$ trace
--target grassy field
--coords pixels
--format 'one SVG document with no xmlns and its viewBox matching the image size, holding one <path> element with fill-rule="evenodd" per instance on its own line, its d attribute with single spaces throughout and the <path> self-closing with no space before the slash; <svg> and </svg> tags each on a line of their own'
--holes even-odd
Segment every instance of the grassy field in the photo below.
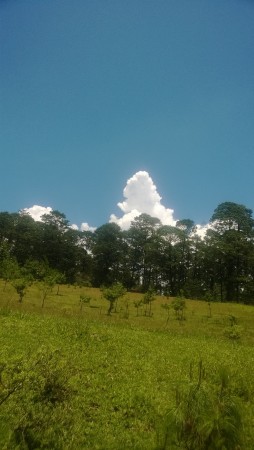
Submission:
<svg viewBox="0 0 254 450">
<path fill-rule="evenodd" d="M 102 298 L 101 291 L 95 289 L 61 286 L 58 295 L 56 287 L 48 296 L 42 309 L 41 293 L 36 285 L 31 287 L 24 298 L 23 304 L 19 304 L 17 295 L 11 286 L 0 283 L 0 290 L 0 449 L 94 449 L 109 450 L 224 449 L 253 450 L 254 434 L 253 376 L 254 360 L 254 308 L 242 305 L 213 303 L 209 306 L 206 302 L 187 300 L 183 320 L 177 320 L 174 309 L 170 307 L 173 299 L 158 296 L 153 303 L 151 316 L 144 316 L 144 308 L 137 309 L 134 304 L 143 295 L 128 293 L 117 305 L 116 312 L 107 316 L 108 302 Z M 80 295 L 91 296 L 90 302 L 81 306 Z"/>
</svg>

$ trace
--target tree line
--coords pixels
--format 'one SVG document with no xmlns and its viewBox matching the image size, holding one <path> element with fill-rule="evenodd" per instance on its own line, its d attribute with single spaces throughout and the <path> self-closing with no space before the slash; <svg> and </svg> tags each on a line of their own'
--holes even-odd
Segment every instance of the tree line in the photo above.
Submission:
<svg viewBox="0 0 254 450">
<path fill-rule="evenodd" d="M 56 211 L 44 215 L 41 222 L 33 220 L 31 216 L 22 212 L 18 213 L 0 212 L 0 277 L 6 281 L 21 282 L 25 278 L 33 281 L 46 279 L 60 283 L 76 284 L 97 287 L 106 287 L 120 282 L 126 289 L 146 292 L 151 289 L 165 295 L 212 300 L 242 302 L 254 305 L 254 221 L 252 217 L 252 210 L 243 205 L 231 202 L 223 202 L 216 208 L 210 220 L 210 225 L 203 239 L 197 234 L 194 222 L 188 218 L 178 221 L 175 226 L 162 225 L 160 220 L 147 214 L 142 214 L 135 218 L 126 232 L 114 223 L 103 224 L 93 232 L 72 229 L 69 222 L 63 213 Z"/>
</svg>

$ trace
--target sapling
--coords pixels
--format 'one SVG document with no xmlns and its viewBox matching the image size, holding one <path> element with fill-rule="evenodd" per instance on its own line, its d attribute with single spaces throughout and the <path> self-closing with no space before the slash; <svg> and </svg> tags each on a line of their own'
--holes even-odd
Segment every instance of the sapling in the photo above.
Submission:
<svg viewBox="0 0 254 450">
<path fill-rule="evenodd" d="M 136 315 L 137 315 L 138 318 L 139 314 L 139 308 L 143 306 L 143 299 L 140 299 L 133 302 L 134 303 L 134 307 L 135 307 L 137 311 Z"/>
<path fill-rule="evenodd" d="M 208 309 L 209 313 L 208 317 L 210 318 L 212 317 L 211 304 L 214 299 L 214 298 L 211 292 L 207 292 L 205 296 L 205 299 L 208 305 Z"/>
<path fill-rule="evenodd" d="M 104 298 L 109 301 L 109 306 L 107 314 L 110 316 L 115 306 L 117 300 L 122 297 L 126 294 L 126 290 L 122 284 L 120 283 L 116 283 L 111 286 L 111 287 L 102 289 L 102 293 Z"/>
<path fill-rule="evenodd" d="M 28 287 L 29 286 L 29 282 L 24 278 L 20 279 L 16 279 L 12 284 L 16 291 L 19 296 L 19 303 L 22 303 Z"/>
<path fill-rule="evenodd" d="M 58 283 L 62 278 L 62 276 L 60 272 L 54 269 L 52 269 L 48 267 L 46 272 L 40 284 L 40 289 L 42 293 L 42 308 L 44 307 L 45 301 L 50 292 L 52 292 L 53 288 L 57 282 Z"/>
<path fill-rule="evenodd" d="M 184 311 L 186 307 L 186 303 L 184 298 L 180 297 L 178 297 L 173 300 L 171 305 L 175 312 L 177 320 L 182 321 L 184 318 Z"/>
<path fill-rule="evenodd" d="M 91 298 L 91 297 L 85 294 L 81 294 L 80 297 L 80 309 L 82 312 L 83 306 L 88 305 L 90 304 Z"/>
<path fill-rule="evenodd" d="M 152 312 L 151 307 L 152 309 L 152 303 L 155 299 L 156 297 L 155 293 L 153 289 L 148 289 L 148 291 L 144 294 L 143 298 L 143 302 L 145 306 L 146 304 L 145 315 L 146 315 L 150 317 L 152 316 Z"/>
<path fill-rule="evenodd" d="M 167 311 L 167 318 L 165 326 L 166 327 L 169 321 L 170 307 L 171 306 L 167 303 L 163 304 L 160 306 Z"/>
</svg>

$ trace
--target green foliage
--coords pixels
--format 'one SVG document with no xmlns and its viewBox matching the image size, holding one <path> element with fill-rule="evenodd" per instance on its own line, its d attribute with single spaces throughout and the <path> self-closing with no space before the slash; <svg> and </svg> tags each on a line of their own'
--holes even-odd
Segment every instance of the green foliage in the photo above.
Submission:
<svg viewBox="0 0 254 450">
<path fill-rule="evenodd" d="M 170 410 L 168 414 L 163 444 L 162 448 L 165 450 L 179 447 L 188 450 L 235 450 L 239 449 L 243 439 L 242 406 L 239 397 L 233 392 L 231 384 L 231 374 L 227 369 L 222 367 L 219 371 L 215 380 L 214 380 L 206 374 L 201 360 L 198 367 L 197 381 L 194 379 L 193 368 L 191 365 L 189 381 L 176 390 L 176 403 L 175 408 Z"/>
<path fill-rule="evenodd" d="M 241 326 L 239 325 L 234 324 L 230 326 L 225 328 L 224 331 L 224 335 L 231 340 L 236 341 L 240 340 L 240 339 L 242 335 L 242 330 L 243 330 Z"/>
<path fill-rule="evenodd" d="M 141 214 L 133 220 L 128 231 L 123 231 L 116 223 L 108 223 L 99 227 L 93 232 L 83 232 L 72 229 L 64 214 L 56 210 L 44 216 L 42 222 L 35 222 L 29 215 L 22 213 L 0 213 L 0 275 L 7 283 L 15 278 L 22 278 L 15 273 L 17 266 L 39 282 L 44 278 L 43 270 L 48 267 L 61 273 L 67 283 L 97 287 L 104 285 L 108 287 L 117 282 L 122 283 L 127 288 L 144 293 L 153 285 L 155 291 L 177 297 L 184 293 L 185 298 L 202 299 L 209 295 L 214 300 L 252 304 L 254 296 L 254 284 L 253 280 L 254 266 L 254 223 L 251 210 L 242 205 L 231 202 L 219 204 L 212 215 L 210 226 L 203 240 L 197 235 L 195 225 L 191 219 L 179 220 L 175 226 L 162 225 L 158 219 L 146 214 Z M 149 308 L 144 308 L 148 315 Z"/>
<path fill-rule="evenodd" d="M 48 265 L 46 265 L 43 272 L 41 274 L 41 279 L 39 283 L 39 287 L 42 295 L 42 305 L 40 306 L 44 307 L 45 303 L 45 301 L 48 296 L 52 291 L 55 285 L 62 282 L 64 278 L 63 276 L 58 270 L 50 268 Z"/>
<path fill-rule="evenodd" d="M 22 303 L 24 297 L 27 289 L 29 285 L 29 283 L 25 278 L 19 279 L 21 278 L 14 280 L 12 284 L 16 291 L 19 297 L 19 302 Z"/>
<path fill-rule="evenodd" d="M 153 304 L 153 320 L 148 320 L 142 316 L 137 317 L 132 301 L 140 295 L 129 294 L 119 300 L 119 309 L 123 313 L 109 318 L 88 307 L 84 318 L 79 313 L 79 296 L 85 294 L 103 305 L 106 299 L 100 299 L 101 291 L 63 286 L 63 294 L 61 298 L 54 294 L 48 306 L 42 311 L 38 300 L 37 314 L 28 313 L 30 299 L 35 303 L 36 288 L 34 284 L 29 290 L 21 312 L 17 301 L 10 305 L 12 309 L 0 309 L 0 448 L 7 449 L 47 448 L 61 450 L 81 449 L 116 450 L 120 449 L 149 450 L 161 449 L 182 450 L 188 445 L 198 449 L 235 449 L 243 439 L 241 450 L 253 450 L 253 401 L 254 387 L 252 373 L 253 363 L 251 307 L 239 305 L 223 305 L 216 303 L 213 309 L 214 318 L 220 311 L 225 321 L 216 324 L 211 321 L 202 323 L 202 315 L 207 309 L 207 303 L 192 301 L 188 309 L 193 311 L 185 327 L 181 329 L 176 321 L 171 321 L 170 331 L 164 329 L 164 311 L 174 313 L 173 308 L 160 308 L 166 300 L 158 297 Z M 233 345 L 231 341 L 222 337 L 222 329 L 230 314 L 249 326 L 239 345 Z M 0 304 L 5 306 L 6 296 L 13 293 L 10 285 L 5 293 L 1 289 Z M 123 319 L 128 304 L 128 321 Z M 206 334 L 208 327 L 215 327 L 210 334 Z M 194 362 L 201 358 L 203 362 L 197 366 Z M 225 360 L 230 370 L 224 370 Z M 63 309 L 68 308 L 68 314 L 63 314 Z"/>
<path fill-rule="evenodd" d="M 176 297 L 172 302 L 171 305 L 173 309 L 175 312 L 177 320 L 181 320 L 180 321 L 184 319 L 184 311 L 186 307 L 186 302 L 184 298 L 180 297 Z"/>
<path fill-rule="evenodd" d="M 1 364 L 1 376 L 0 405 L 6 404 L 9 415 L 9 419 L 12 423 L 12 430 L 9 440 L 8 448 L 18 448 L 22 449 L 33 448 L 62 448 L 61 441 L 61 434 L 64 434 L 64 427 L 68 426 L 69 422 L 62 413 L 64 409 L 68 413 L 68 402 L 72 393 L 72 388 L 69 382 L 71 367 L 58 350 L 51 352 L 44 348 L 26 362 L 20 359 L 15 360 L 8 364 Z M 16 403 L 15 416 L 12 417 L 11 412 L 8 408 L 8 404 L 12 404 L 13 400 Z"/>
<path fill-rule="evenodd" d="M 90 296 L 86 294 L 80 294 L 80 310 L 82 311 L 84 305 L 89 305 L 91 301 L 91 296 Z"/>
<path fill-rule="evenodd" d="M 152 315 L 152 302 L 156 299 L 156 295 L 153 289 L 148 289 L 146 293 L 144 294 L 143 299 L 143 304 L 146 306 L 144 314 L 147 316 L 151 317 Z"/>
<path fill-rule="evenodd" d="M 118 281 L 122 282 L 122 271 L 120 270 L 121 264 L 124 258 L 125 245 L 124 245 L 122 233 L 120 227 L 114 223 L 108 223 L 96 229 L 94 233 L 92 245 L 92 249 L 94 257 L 93 262 L 93 282 L 95 286 L 99 286 L 103 285 L 109 286 Z"/>
<path fill-rule="evenodd" d="M 165 326 L 166 324 L 166 327 L 169 321 L 170 313 L 171 305 L 168 303 L 163 303 L 165 304 L 161 304 L 161 307 L 165 310 L 167 311 L 167 318 L 166 322 Z"/>
<path fill-rule="evenodd" d="M 135 308 L 136 308 L 136 313 L 138 317 L 139 315 L 139 309 L 143 306 L 144 302 L 143 304 L 143 299 L 137 299 L 139 300 L 135 300 L 133 303 Z"/>
<path fill-rule="evenodd" d="M 112 312 L 114 307 L 117 300 L 122 297 L 126 294 L 126 290 L 122 284 L 120 283 L 116 283 L 111 286 L 111 287 L 102 289 L 103 297 L 110 303 L 108 311 L 108 315 L 111 315 Z"/>
<path fill-rule="evenodd" d="M 156 296 L 155 291 L 152 289 L 150 289 L 144 294 L 143 299 L 143 303 L 145 304 L 149 304 L 155 300 Z"/>
<path fill-rule="evenodd" d="M 8 256 L 9 257 L 4 258 L 2 261 L 0 268 L 0 272 L 1 276 L 5 281 L 5 286 L 6 288 L 6 283 L 14 280 L 20 276 L 20 268 L 16 260 L 15 259 Z"/>
</svg>

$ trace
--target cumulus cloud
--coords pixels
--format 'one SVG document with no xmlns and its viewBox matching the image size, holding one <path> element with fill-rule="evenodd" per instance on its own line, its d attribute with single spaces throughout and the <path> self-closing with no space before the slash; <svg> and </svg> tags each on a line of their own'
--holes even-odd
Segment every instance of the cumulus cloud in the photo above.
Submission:
<svg viewBox="0 0 254 450">
<path fill-rule="evenodd" d="M 123 214 L 120 218 L 113 214 L 110 217 L 110 222 L 115 222 L 123 229 L 128 229 L 133 219 L 143 213 L 148 214 L 161 220 L 163 225 L 175 225 L 176 223 L 173 217 L 174 210 L 165 207 L 161 202 L 162 199 L 157 190 L 156 186 L 153 181 L 148 172 L 144 171 L 138 171 L 128 180 L 123 192 L 125 200 L 118 203 L 118 207 L 122 210 Z"/>
<path fill-rule="evenodd" d="M 123 191 L 124 200 L 117 204 L 122 212 L 122 216 L 118 218 L 115 214 L 111 214 L 109 222 L 116 223 L 124 230 L 129 229 L 131 222 L 138 216 L 143 213 L 149 214 L 150 216 L 158 218 L 163 225 L 168 225 L 175 226 L 177 221 L 173 218 L 174 210 L 166 207 L 161 203 L 162 198 L 158 193 L 157 188 L 148 172 L 144 171 L 137 171 L 132 177 L 128 179 L 125 187 Z M 21 213 L 29 213 L 33 219 L 37 221 L 41 221 L 44 214 L 48 214 L 54 210 L 50 206 L 46 207 L 37 205 L 32 206 L 32 207 L 21 210 Z M 202 240 L 205 236 L 208 229 L 211 228 L 211 224 L 203 225 L 198 224 L 193 235 L 199 235 Z M 70 229 L 95 232 L 96 228 L 91 226 L 86 222 L 82 222 L 79 228 L 76 224 L 70 225 Z"/>
<path fill-rule="evenodd" d="M 45 214 L 50 214 L 53 210 L 54 209 L 50 207 L 46 207 L 38 205 L 33 205 L 33 206 L 29 208 L 25 208 L 20 211 L 21 214 L 28 214 L 36 221 L 42 221 L 42 216 Z M 89 226 L 88 223 L 82 223 L 80 227 L 80 228 L 75 224 L 70 225 L 70 228 L 74 230 L 89 231 L 90 231 L 94 232 L 97 228 Z"/>
<path fill-rule="evenodd" d="M 28 214 L 36 221 L 42 221 L 42 216 L 45 214 L 49 214 L 54 210 L 50 207 L 45 207 L 38 205 L 33 205 L 33 206 L 29 208 L 25 208 L 21 210 L 21 214 L 23 213 Z"/>
<path fill-rule="evenodd" d="M 89 231 L 94 232 L 96 229 L 96 227 L 93 227 L 89 225 L 89 224 L 85 222 L 86 223 L 82 223 L 80 229 L 82 231 Z"/>
</svg>

